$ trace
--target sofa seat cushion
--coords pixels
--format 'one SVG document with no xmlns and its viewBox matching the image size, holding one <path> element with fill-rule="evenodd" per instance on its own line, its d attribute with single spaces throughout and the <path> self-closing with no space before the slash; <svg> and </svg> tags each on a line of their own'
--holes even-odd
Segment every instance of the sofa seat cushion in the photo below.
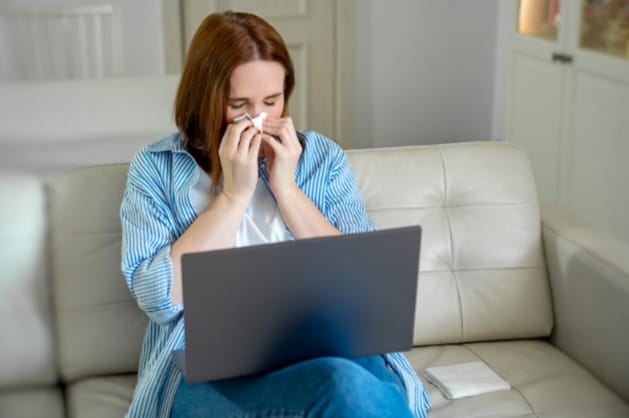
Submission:
<svg viewBox="0 0 629 418">
<path fill-rule="evenodd" d="M 629 405 L 580 366 L 545 340 L 517 340 L 513 341 L 493 342 L 418 347 L 405 354 L 408 359 L 427 386 L 433 403 L 433 408 L 430 414 L 430 418 L 451 417 L 525 417 L 606 418 L 629 417 Z M 482 360 L 511 385 L 511 390 L 496 392 L 448 401 L 434 384 L 427 383 L 424 374 L 427 367 L 439 366 Z"/>
<path fill-rule="evenodd" d="M 61 418 L 65 416 L 63 398 L 61 389 L 57 387 L 53 387 L 45 388 L 31 387 L 27 388 L 9 390 L 0 392 L 0 417 L 15 418 L 31 418 L 36 417 L 57 418 Z"/>
<path fill-rule="evenodd" d="M 136 374 L 130 374 L 126 375 L 118 375 L 84 379 L 73 383 L 68 386 L 66 391 L 68 414 L 69 418 L 109 418 L 119 418 L 124 416 L 131 402 L 137 379 Z"/>
<path fill-rule="evenodd" d="M 579 418 L 613 418 L 629 416 L 629 405 L 576 363 L 545 340 L 519 340 L 511 341 L 417 347 L 405 354 L 428 389 L 433 405 L 430 418 L 459 417 L 473 418 L 500 417 Z M 69 417 L 119 417 L 124 415 L 131 401 L 136 381 L 136 375 L 118 375 L 80 380 L 67 386 L 67 405 Z M 511 385 L 513 389 L 453 400 L 446 399 L 436 386 L 427 382 L 423 375 L 427 367 L 447 365 L 478 360 L 484 361 Z"/>
</svg>

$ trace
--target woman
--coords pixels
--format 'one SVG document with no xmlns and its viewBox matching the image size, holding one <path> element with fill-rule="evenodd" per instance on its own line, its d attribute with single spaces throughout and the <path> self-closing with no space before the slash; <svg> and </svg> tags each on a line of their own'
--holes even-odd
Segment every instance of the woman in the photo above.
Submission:
<svg viewBox="0 0 629 418">
<path fill-rule="evenodd" d="M 373 230 L 344 152 L 333 142 L 316 132 L 297 133 L 288 114 L 288 100 L 295 84 L 293 65 L 281 36 L 265 21 L 251 14 L 227 12 L 208 16 L 199 28 L 190 45 L 176 99 L 175 120 L 180 131 L 140 150 L 131 163 L 121 213 L 123 231 L 122 268 L 133 296 L 150 319 L 140 357 L 138 380 L 128 417 L 228 417 L 243 416 L 392 417 L 423 416 L 430 403 L 424 388 L 402 354 L 395 353 L 358 359 L 322 358 L 308 360 L 264 375 L 191 385 L 185 383 L 171 358 L 171 351 L 185 346 L 180 259 L 182 253 L 288 240 Z"/>
</svg>

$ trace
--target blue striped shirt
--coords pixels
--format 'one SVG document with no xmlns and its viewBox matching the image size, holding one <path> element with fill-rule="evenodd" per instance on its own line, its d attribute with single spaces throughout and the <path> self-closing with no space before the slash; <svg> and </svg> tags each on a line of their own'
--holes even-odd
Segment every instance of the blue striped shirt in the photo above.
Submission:
<svg viewBox="0 0 629 418">
<path fill-rule="evenodd" d="M 171 352 L 184 347 L 183 305 L 173 304 L 170 298 L 173 282 L 173 267 L 170 257 L 171 246 L 188 228 L 198 216 L 190 198 L 190 190 L 197 183 L 201 170 L 192 157 L 185 149 L 184 140 L 180 133 L 175 133 L 140 150 L 131 162 L 120 213 L 122 224 L 122 269 L 129 288 L 137 303 L 150 319 L 140 354 L 138 380 L 127 417 L 169 417 L 175 394 L 182 376 L 172 360 Z M 374 226 L 368 216 L 359 190 L 345 154 L 337 144 L 317 132 L 309 131 L 304 133 L 306 145 L 296 167 L 297 184 L 331 224 L 344 233 L 355 233 L 373 230 Z M 385 354 L 385 359 L 403 380 L 411 408 L 416 417 L 426 417 L 426 411 L 431 405 L 425 388 L 402 353 Z M 259 170 L 260 177 L 268 184 L 268 173 L 261 163 Z"/>
</svg>

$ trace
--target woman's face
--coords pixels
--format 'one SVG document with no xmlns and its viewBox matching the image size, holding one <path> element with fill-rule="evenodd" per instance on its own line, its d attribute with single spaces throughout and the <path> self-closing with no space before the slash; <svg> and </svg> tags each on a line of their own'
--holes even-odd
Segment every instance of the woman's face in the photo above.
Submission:
<svg viewBox="0 0 629 418">
<path fill-rule="evenodd" d="M 230 79 L 230 88 L 225 115 L 225 123 L 231 123 L 233 119 L 245 113 L 255 118 L 262 112 L 266 112 L 268 118 L 281 118 L 284 107 L 284 88 L 285 70 L 283 66 L 277 62 L 256 60 L 237 66 L 232 73 Z"/>
</svg>

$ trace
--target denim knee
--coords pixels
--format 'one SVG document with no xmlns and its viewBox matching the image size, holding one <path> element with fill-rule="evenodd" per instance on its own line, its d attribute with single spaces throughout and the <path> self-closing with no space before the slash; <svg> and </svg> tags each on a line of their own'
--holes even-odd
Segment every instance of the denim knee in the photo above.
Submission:
<svg viewBox="0 0 629 418">
<path fill-rule="evenodd" d="M 352 360 L 330 357 L 312 360 L 311 371 L 318 374 L 321 382 L 326 386 L 319 392 L 320 396 L 314 403 L 310 413 L 306 416 L 349 418 L 389 417 L 402 418 L 412 416 L 406 398 L 393 383 L 380 380 L 370 372 Z"/>
<path fill-rule="evenodd" d="M 359 380 L 368 378 L 369 372 L 354 361 L 345 358 L 335 357 L 322 357 L 308 361 L 312 363 L 311 367 L 326 381 L 331 385 L 341 388 L 355 380 Z"/>
</svg>

